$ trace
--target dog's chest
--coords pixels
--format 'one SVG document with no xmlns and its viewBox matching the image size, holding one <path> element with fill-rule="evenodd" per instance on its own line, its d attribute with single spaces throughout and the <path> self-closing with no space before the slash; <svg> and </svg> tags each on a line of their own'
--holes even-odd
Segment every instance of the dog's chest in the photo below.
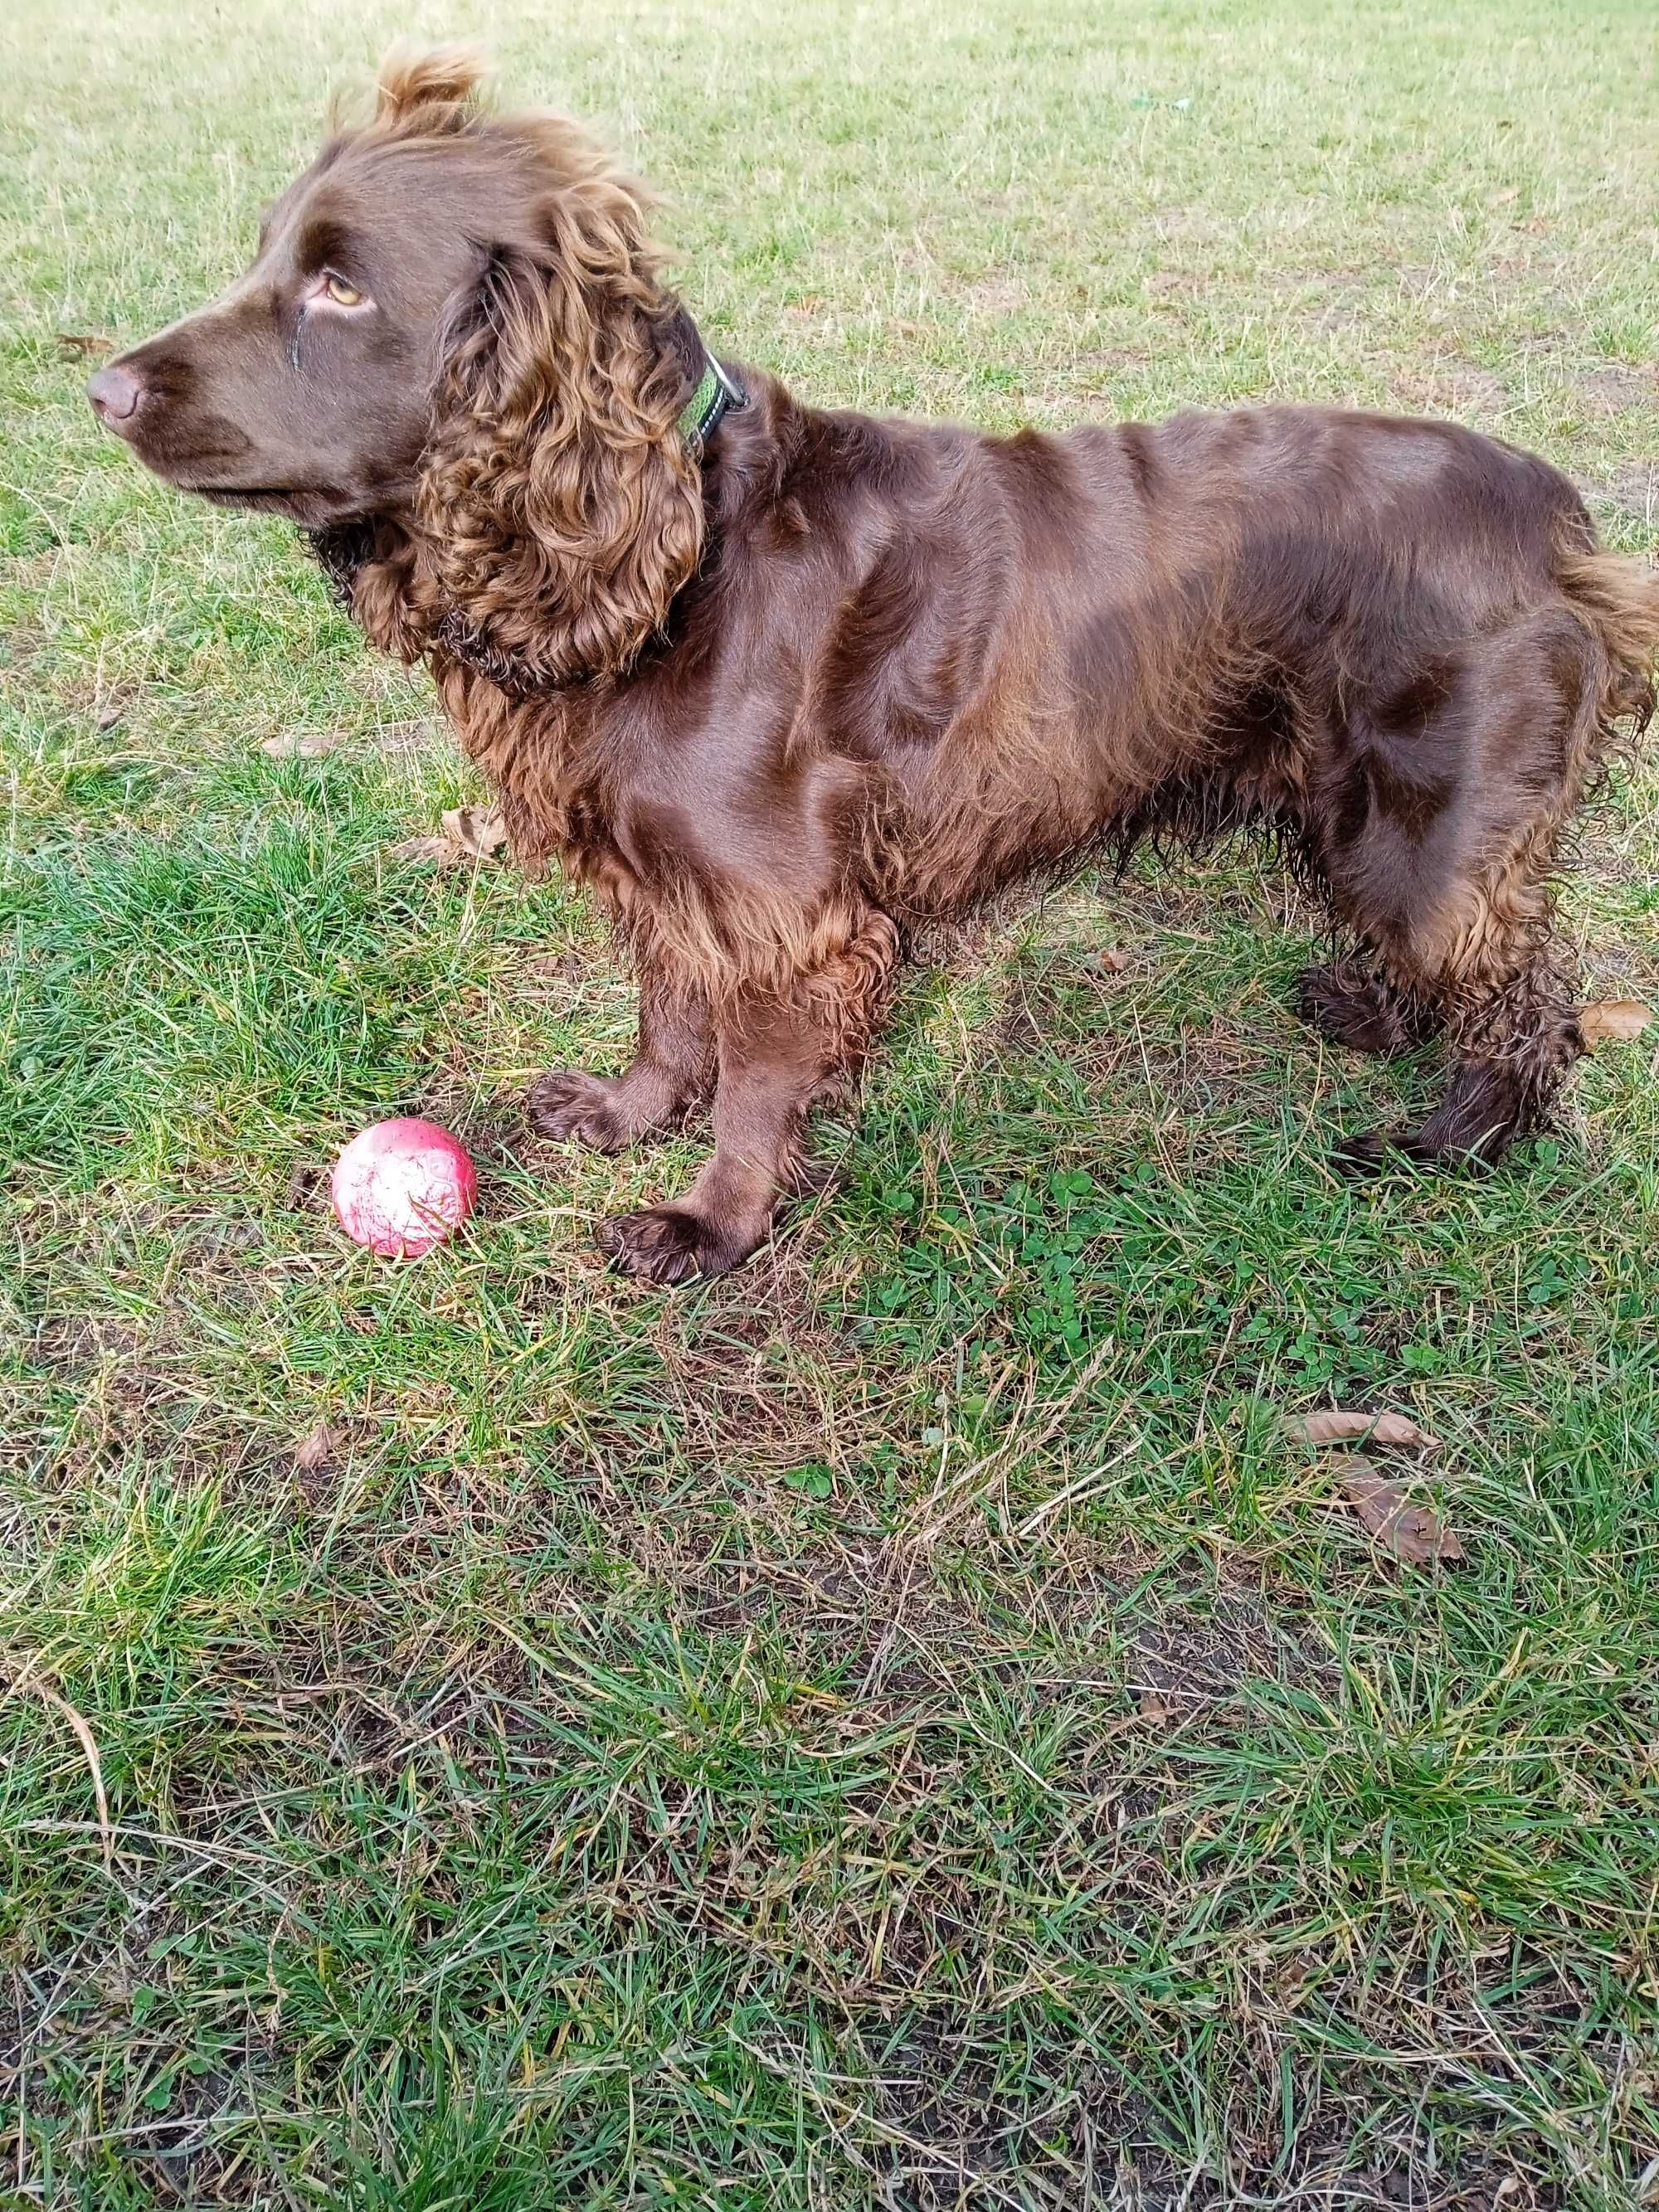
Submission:
<svg viewBox="0 0 1659 2212">
<path fill-rule="evenodd" d="M 440 688 L 448 715 L 465 749 L 501 801 L 516 860 L 527 872 L 538 876 L 556 862 L 568 877 L 591 886 L 607 904 L 621 910 L 628 902 L 634 874 L 617 842 L 613 800 L 592 715 L 581 702 L 560 697 L 516 699 L 465 667 L 452 664 L 440 677 Z"/>
</svg>

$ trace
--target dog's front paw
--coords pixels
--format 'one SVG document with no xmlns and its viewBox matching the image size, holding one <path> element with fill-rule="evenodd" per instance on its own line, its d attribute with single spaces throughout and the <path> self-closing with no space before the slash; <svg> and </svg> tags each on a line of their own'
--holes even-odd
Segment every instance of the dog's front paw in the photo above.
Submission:
<svg viewBox="0 0 1659 2212">
<path fill-rule="evenodd" d="M 616 1269 L 641 1280 L 670 1286 L 722 1275 L 748 1258 L 760 1241 L 758 1236 L 743 1237 L 688 1206 L 668 1204 L 608 1218 L 600 1227 L 600 1243 Z"/>
<path fill-rule="evenodd" d="M 530 1086 L 525 1104 L 530 1122 L 540 1134 L 562 1140 L 574 1140 L 605 1154 L 617 1153 L 633 1142 L 639 1133 L 615 1096 L 616 1086 L 611 1080 L 579 1071 L 558 1071 L 545 1073 Z"/>
</svg>

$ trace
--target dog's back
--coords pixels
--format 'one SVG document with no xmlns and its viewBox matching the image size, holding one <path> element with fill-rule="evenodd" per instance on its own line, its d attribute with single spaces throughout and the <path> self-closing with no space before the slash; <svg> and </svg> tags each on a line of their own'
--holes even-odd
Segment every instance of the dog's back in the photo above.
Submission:
<svg viewBox="0 0 1659 2212">
<path fill-rule="evenodd" d="M 1570 481 L 1538 458 L 1451 424 L 1280 406 L 976 444 L 969 459 L 947 432 L 948 512 L 975 552 L 974 574 L 927 573 L 940 533 L 891 536 L 882 583 L 903 574 L 908 616 L 893 642 L 911 669 L 928 625 L 953 641 L 954 699 L 930 698 L 925 750 L 895 748 L 917 821 L 910 894 L 919 908 L 945 912 L 1025 874 L 1164 828 L 1196 838 L 1257 817 L 1294 836 L 1314 871 L 1331 875 L 1367 818 L 1398 817 L 1426 844 L 1437 811 L 1461 808 L 1468 817 L 1451 843 L 1491 842 L 1509 802 L 1553 788 L 1571 805 L 1610 714 L 1637 708 L 1659 623 L 1659 599 L 1637 567 L 1596 554 L 1589 516 Z M 856 593 L 846 602 L 860 650 L 834 638 L 825 651 L 891 708 L 878 631 Z M 1465 670 L 1515 693 L 1504 714 L 1490 696 L 1478 728 L 1451 708 Z M 1527 653 L 1508 672 L 1495 638 L 1536 636 L 1550 667 L 1527 681 Z"/>
<path fill-rule="evenodd" d="M 1326 895 L 1359 953 L 1344 976 L 1313 972 L 1304 1006 L 1345 1041 L 1411 1041 L 1443 1026 L 1456 1052 L 1448 1100 L 1407 1146 L 1425 1158 L 1497 1152 L 1540 1118 L 1579 1048 L 1570 961 L 1551 929 L 1556 842 L 1623 717 L 1646 718 L 1659 626 L 1659 587 L 1641 568 L 1598 551 L 1587 510 L 1568 479 L 1536 457 L 1452 425 L 1308 409 L 1268 408 L 1001 441 L 938 433 L 936 479 L 916 458 L 930 433 L 895 433 L 908 459 L 888 480 L 924 483 L 924 528 L 906 538 L 900 499 L 881 531 L 883 597 L 908 617 L 891 627 L 892 654 L 914 664 L 919 638 L 958 635 L 967 648 L 933 660 L 931 730 L 886 756 L 905 795 L 901 867 L 870 896 L 921 915 L 956 911 L 1024 878 L 1162 834 L 1191 842 L 1253 823 L 1267 826 Z M 876 696 L 888 678 L 880 624 L 855 586 L 825 613 L 828 656 L 848 661 L 848 633 L 864 647 L 860 683 Z M 944 675 L 971 672 L 945 712 Z"/>
</svg>

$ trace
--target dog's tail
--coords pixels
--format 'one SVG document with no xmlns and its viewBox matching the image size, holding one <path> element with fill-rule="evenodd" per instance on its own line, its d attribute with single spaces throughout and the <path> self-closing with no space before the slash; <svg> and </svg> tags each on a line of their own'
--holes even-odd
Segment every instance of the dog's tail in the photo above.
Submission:
<svg viewBox="0 0 1659 2212">
<path fill-rule="evenodd" d="M 1575 536 L 1558 547 L 1554 568 L 1559 585 L 1596 647 L 1599 666 L 1595 720 L 1604 732 L 1626 723 L 1632 738 L 1644 732 L 1659 703 L 1655 664 L 1659 656 L 1659 574 L 1644 560 L 1613 555 Z"/>
</svg>

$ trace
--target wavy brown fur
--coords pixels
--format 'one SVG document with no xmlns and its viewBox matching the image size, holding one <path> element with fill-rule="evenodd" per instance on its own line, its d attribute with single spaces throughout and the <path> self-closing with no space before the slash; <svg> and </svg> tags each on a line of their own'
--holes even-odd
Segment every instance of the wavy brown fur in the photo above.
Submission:
<svg viewBox="0 0 1659 2212">
<path fill-rule="evenodd" d="M 414 512 L 422 555 L 420 588 L 365 610 L 405 659 L 439 642 L 500 683 L 532 692 L 627 666 L 665 620 L 674 596 L 697 567 L 704 520 L 697 471 L 676 429 L 687 378 L 678 310 L 659 283 L 661 256 L 648 237 L 649 195 L 620 172 L 586 132 L 562 118 L 538 114 L 511 121 L 534 197 L 517 237 L 495 242 L 475 284 L 453 301 L 436 338 L 440 361 Z M 465 48 L 389 59 L 380 70 L 378 107 L 362 135 L 367 143 L 450 142 L 459 152 L 500 127 L 477 113 L 478 64 Z"/>
<path fill-rule="evenodd" d="M 294 514 L 362 627 L 389 652 L 430 662 L 448 716 L 501 798 L 522 860 L 562 864 L 607 907 L 641 981 L 639 1055 L 617 1078 L 560 1071 L 534 1086 L 532 1115 L 550 1133 L 612 1150 L 670 1126 L 712 1094 L 714 1153 L 687 1197 L 611 1224 L 618 1263 L 663 1282 L 734 1266 L 763 1237 L 779 1194 L 800 1186 L 806 1109 L 870 1049 L 909 933 L 1100 854 L 1263 831 L 1323 893 L 1347 949 L 1303 980 L 1302 1011 L 1344 1045 L 1394 1052 L 1443 1032 L 1451 1057 L 1446 1097 L 1420 1129 L 1358 1140 L 1358 1158 L 1489 1159 L 1543 1118 L 1579 1049 L 1572 964 L 1553 918 L 1562 833 L 1612 743 L 1651 713 L 1659 589 L 1638 565 L 1602 553 L 1572 486 L 1541 460 L 1449 425 L 1277 407 L 1013 440 L 810 409 L 759 372 L 698 465 L 675 428 L 702 356 L 647 237 L 648 200 L 570 123 L 484 112 L 472 62 L 451 53 L 388 64 L 372 117 L 341 131 L 272 214 L 255 281 L 118 363 L 144 391 L 122 434 L 175 482 Z M 319 291 L 343 260 L 362 306 L 337 312 Z"/>
</svg>

